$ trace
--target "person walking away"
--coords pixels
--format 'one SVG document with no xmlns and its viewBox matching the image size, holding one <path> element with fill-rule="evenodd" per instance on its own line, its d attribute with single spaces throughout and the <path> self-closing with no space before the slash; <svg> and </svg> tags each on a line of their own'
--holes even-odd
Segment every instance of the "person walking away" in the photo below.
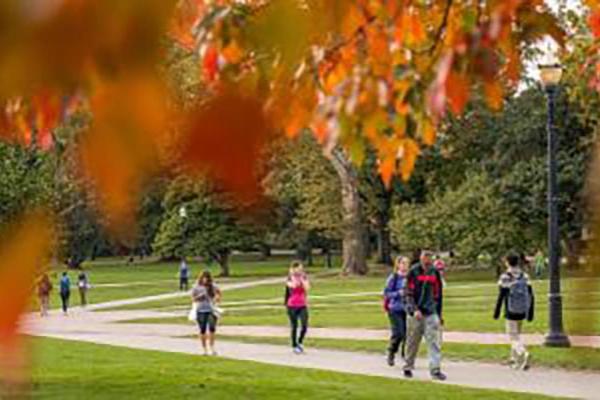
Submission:
<svg viewBox="0 0 600 400">
<path fill-rule="evenodd" d="M 299 261 L 293 261 L 290 267 L 288 278 L 286 284 L 287 288 L 286 295 L 287 299 L 286 302 L 288 317 L 290 322 L 291 334 L 291 343 L 294 353 L 299 354 L 304 352 L 303 342 L 307 332 L 308 326 L 308 303 L 307 299 L 310 288 L 310 283 L 307 275 L 304 270 L 303 264 Z M 298 326 L 300 322 L 300 331 L 298 335 Z"/>
<path fill-rule="evenodd" d="M 420 262 L 411 268 L 407 276 L 407 287 L 406 293 L 408 317 L 407 322 L 407 329 L 408 333 L 407 340 L 406 361 L 403 369 L 405 377 L 412 378 L 416 358 L 423 335 L 428 345 L 429 368 L 432 379 L 442 381 L 447 379 L 446 375 L 441 370 L 441 357 L 440 330 L 443 323 L 442 314 L 443 288 L 442 279 L 439 272 L 432 263 L 432 253 L 428 251 L 422 251 L 420 258 Z"/>
<path fill-rule="evenodd" d="M 179 272 L 179 287 L 180 291 L 187 291 L 189 287 L 189 268 L 187 262 L 185 258 L 182 258 L 180 265 Z"/>
<path fill-rule="evenodd" d="M 506 324 L 506 330 L 511 343 L 511 352 L 510 359 L 511 367 L 524 370 L 529 369 L 529 362 L 530 356 L 521 337 L 523 322 L 526 318 L 529 322 L 533 321 L 534 315 L 534 293 L 528 275 L 524 272 L 520 266 L 519 256 L 515 254 L 511 254 L 506 257 L 506 272 L 502 274 L 498 283 L 499 287 L 499 292 L 494 313 L 494 319 L 498 319 L 503 307 Z"/>
<path fill-rule="evenodd" d="M 545 258 L 543 252 L 539 249 L 536 254 L 534 259 L 535 269 L 535 275 L 537 279 L 541 279 L 542 276 L 544 272 L 545 266 Z"/>
<path fill-rule="evenodd" d="M 70 293 L 70 288 L 71 284 L 70 279 L 67 272 L 63 272 L 60 281 L 60 294 L 62 305 L 62 309 L 65 316 L 68 312 Z"/>
<path fill-rule="evenodd" d="M 78 284 L 77 284 L 79 292 L 81 306 L 84 307 L 87 305 L 87 293 L 90 287 L 90 286 L 87 274 L 83 271 L 81 271 L 78 276 Z"/>
<path fill-rule="evenodd" d="M 199 329 L 199 333 L 202 347 L 205 355 L 217 355 L 215 348 L 215 342 L 216 330 L 219 314 L 218 316 L 217 305 L 221 300 L 221 292 L 218 287 L 214 284 L 212 276 L 209 271 L 205 271 L 199 276 L 191 294 L 193 301 L 197 303 L 197 321 Z"/>
<path fill-rule="evenodd" d="M 40 307 L 40 315 L 43 317 L 48 315 L 50 294 L 52 290 L 52 284 L 49 277 L 47 273 L 44 273 L 38 281 L 37 290 L 38 288 L 38 296 Z"/>
<path fill-rule="evenodd" d="M 402 357 L 404 357 L 404 344 L 406 333 L 405 289 L 406 283 L 406 275 L 409 269 L 410 260 L 406 257 L 400 256 L 396 258 L 394 265 L 394 270 L 387 279 L 384 290 L 384 308 L 388 315 L 391 333 L 388 350 L 387 362 L 389 366 L 395 366 L 395 357 L 399 350 L 401 344 L 403 344 L 402 353 Z"/>
</svg>

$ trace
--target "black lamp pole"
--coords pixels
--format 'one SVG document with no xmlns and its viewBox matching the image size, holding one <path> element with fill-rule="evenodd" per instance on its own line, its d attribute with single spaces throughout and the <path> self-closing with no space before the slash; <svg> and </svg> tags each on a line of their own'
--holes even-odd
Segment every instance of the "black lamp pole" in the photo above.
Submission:
<svg viewBox="0 0 600 400">
<path fill-rule="evenodd" d="M 556 96 L 558 89 L 558 84 L 546 84 L 546 89 L 548 110 L 547 123 L 548 149 L 548 228 L 549 272 L 550 276 L 549 289 L 549 328 L 550 330 L 545 339 L 545 345 L 551 347 L 570 347 L 570 342 L 563 329 L 562 306 L 562 300 L 560 282 L 560 254 L 558 210 L 557 157 L 557 140 L 554 122 L 555 106 Z"/>
</svg>

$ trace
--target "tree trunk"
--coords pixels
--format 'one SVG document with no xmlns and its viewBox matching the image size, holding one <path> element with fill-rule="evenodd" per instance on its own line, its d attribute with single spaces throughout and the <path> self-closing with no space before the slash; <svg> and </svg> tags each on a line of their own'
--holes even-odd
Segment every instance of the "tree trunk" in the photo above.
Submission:
<svg viewBox="0 0 600 400">
<path fill-rule="evenodd" d="M 271 248 L 268 244 L 264 243 L 260 245 L 261 259 L 262 261 L 267 260 L 271 255 Z"/>
<path fill-rule="evenodd" d="M 224 251 L 220 253 L 216 259 L 220 267 L 221 271 L 220 273 L 220 277 L 229 277 L 230 275 L 230 268 L 229 264 L 230 252 L 228 251 Z"/>
<path fill-rule="evenodd" d="M 340 179 L 342 199 L 343 221 L 343 261 L 342 268 L 344 273 L 355 275 L 363 275 L 367 273 L 368 269 L 366 257 L 365 234 L 364 226 L 362 218 L 362 211 L 358 188 L 358 178 L 354 167 L 340 149 L 336 149 L 328 156 Z"/>
<path fill-rule="evenodd" d="M 324 250 L 325 258 L 325 265 L 327 269 L 333 268 L 332 267 L 332 260 L 331 247 L 329 244 L 322 250 Z"/>
<path fill-rule="evenodd" d="M 378 257 L 378 263 L 379 263 L 391 266 L 393 262 L 392 263 L 391 250 L 391 243 L 390 232 L 386 223 L 380 222 L 377 227 Z"/>
</svg>

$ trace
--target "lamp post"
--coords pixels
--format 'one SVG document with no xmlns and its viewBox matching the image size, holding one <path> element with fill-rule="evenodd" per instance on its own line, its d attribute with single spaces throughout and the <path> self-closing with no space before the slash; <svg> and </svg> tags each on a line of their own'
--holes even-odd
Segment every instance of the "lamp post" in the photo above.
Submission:
<svg viewBox="0 0 600 400">
<path fill-rule="evenodd" d="M 547 121 L 548 151 L 548 245 L 550 281 L 549 286 L 549 332 L 545 339 L 545 345 L 551 347 L 570 347 L 570 342 L 563 329 L 562 306 L 562 301 L 560 283 L 560 266 L 559 239 L 557 173 L 557 139 L 554 125 L 555 103 L 556 95 L 562 75 L 562 67 L 558 64 L 539 65 L 541 80 L 546 92 L 548 112 Z"/>
<path fill-rule="evenodd" d="M 188 215 L 187 214 L 187 210 L 185 206 L 181 206 L 178 211 L 179 215 L 182 220 L 183 224 L 182 223 L 183 228 L 182 237 L 182 252 L 181 256 L 184 257 L 183 251 L 184 245 L 185 247 L 186 235 L 187 231 L 185 222 Z"/>
</svg>

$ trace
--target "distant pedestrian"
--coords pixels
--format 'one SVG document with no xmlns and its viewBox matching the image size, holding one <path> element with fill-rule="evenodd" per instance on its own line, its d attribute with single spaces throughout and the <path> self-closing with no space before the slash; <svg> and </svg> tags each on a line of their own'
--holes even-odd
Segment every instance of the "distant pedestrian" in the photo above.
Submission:
<svg viewBox="0 0 600 400">
<path fill-rule="evenodd" d="M 391 334 L 389 343 L 387 361 L 389 366 L 394 366 L 396 354 L 398 353 L 401 343 L 402 345 L 402 357 L 404 358 L 404 352 L 405 348 L 404 344 L 406 335 L 406 312 L 405 308 L 406 280 L 406 275 L 409 269 L 410 260 L 406 257 L 398 256 L 395 261 L 393 273 L 387 279 L 384 290 L 384 307 L 389 317 Z"/>
<path fill-rule="evenodd" d="M 78 289 L 80 296 L 80 302 L 82 307 L 84 307 L 88 304 L 87 295 L 88 291 L 90 287 L 88 276 L 84 271 L 81 271 L 78 276 L 78 284 L 77 282 Z"/>
<path fill-rule="evenodd" d="M 294 353 L 299 354 L 304 352 L 303 342 L 307 332 L 309 316 L 308 311 L 308 292 L 310 289 L 310 283 L 307 275 L 304 270 L 302 262 L 298 261 L 293 261 L 290 267 L 289 273 L 286 284 L 286 297 L 285 301 L 291 330 L 291 343 Z M 298 326 L 300 322 L 300 331 L 298 334 Z"/>
<path fill-rule="evenodd" d="M 221 300 L 221 292 L 218 287 L 214 284 L 212 276 L 209 271 L 204 271 L 197 280 L 196 284 L 192 290 L 191 296 L 196 305 L 197 320 L 202 347 L 205 355 L 217 355 L 215 347 L 215 341 L 216 331 L 220 310 L 217 305 Z"/>
<path fill-rule="evenodd" d="M 71 282 L 67 272 L 63 272 L 60 281 L 60 294 L 62 305 L 63 314 L 67 315 L 69 305 L 70 291 Z"/>
<path fill-rule="evenodd" d="M 189 288 L 189 273 L 190 275 L 189 267 L 185 258 L 186 257 L 182 257 L 179 269 L 179 287 L 180 291 L 187 291 Z"/>
<path fill-rule="evenodd" d="M 441 275 L 436 269 L 432 262 L 432 252 L 422 250 L 419 263 L 412 267 L 407 276 L 407 310 L 409 315 L 407 319 L 407 338 L 406 361 L 403 369 L 405 377 L 412 378 L 416 358 L 423 335 L 428 345 L 429 367 L 431 377 L 435 380 L 446 381 L 446 376 L 441 370 L 441 340 L 440 330 L 443 323 L 442 315 L 443 287 Z"/>
<path fill-rule="evenodd" d="M 45 273 L 39 278 L 37 286 L 38 296 L 40 307 L 40 315 L 43 317 L 48 316 L 49 304 L 50 293 L 51 293 L 53 287 L 49 277 L 47 273 Z"/>
<path fill-rule="evenodd" d="M 536 254 L 534 259 L 535 269 L 535 275 L 537 279 L 540 279 L 544 273 L 546 261 L 545 257 L 542 251 L 538 250 Z"/>
<path fill-rule="evenodd" d="M 505 310 L 504 315 L 506 322 L 506 330 L 511 343 L 511 353 L 510 360 L 512 368 L 526 370 L 529 368 L 529 360 L 530 356 L 521 337 L 523 321 L 526 319 L 531 322 L 534 317 L 534 293 L 527 274 L 522 269 L 520 265 L 520 257 L 515 254 L 511 254 L 506 257 L 505 263 L 507 268 L 506 272 L 502 274 L 498 283 L 499 287 L 499 292 L 494 313 L 494 319 L 499 319 L 502 308 Z"/>
<path fill-rule="evenodd" d="M 445 288 L 446 284 L 445 278 L 447 266 L 446 263 L 440 255 L 436 255 L 434 263 L 435 269 L 439 272 L 442 279 L 442 280 L 443 285 Z"/>
</svg>

